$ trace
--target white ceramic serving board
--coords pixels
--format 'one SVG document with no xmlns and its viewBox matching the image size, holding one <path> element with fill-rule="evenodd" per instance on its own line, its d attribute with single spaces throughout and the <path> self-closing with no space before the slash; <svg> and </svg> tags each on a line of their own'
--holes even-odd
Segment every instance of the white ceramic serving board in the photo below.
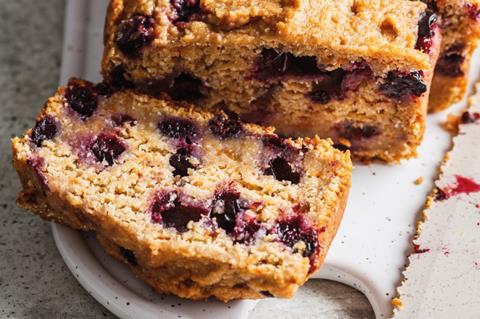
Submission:
<svg viewBox="0 0 480 319">
<path fill-rule="evenodd" d="M 343 221 L 324 265 L 315 277 L 335 280 L 357 288 L 365 294 L 372 305 L 377 318 L 386 318 L 392 314 L 391 299 L 394 295 L 411 248 L 411 238 L 418 215 L 423 207 L 426 196 L 431 190 L 438 166 L 451 143 L 450 135 L 439 126 L 445 120 L 445 113 L 429 117 L 425 139 L 419 150 L 419 157 L 396 166 L 377 164 L 365 166 L 359 165 L 354 169 L 352 190 Z M 148 287 L 139 281 L 122 265 L 105 255 L 94 239 L 53 223 L 53 231 L 57 245 L 68 266 L 85 288 L 102 304 L 121 318 L 181 318 L 248 318 L 248 312 L 256 305 L 255 301 L 238 301 L 225 305 L 215 301 L 203 302 L 194 302 L 154 294 Z M 78 76 L 94 81 L 100 80 L 100 61 L 103 48 L 102 39 L 103 26 L 107 0 L 68 0 L 61 84 L 65 84 L 70 76 Z M 413 183 L 420 176 L 426 181 L 418 186 Z M 451 111 L 465 106 L 464 102 L 455 106 Z M 477 74 L 472 74 L 471 78 L 476 80 Z M 480 59 L 476 55 L 476 65 Z M 473 67 L 476 72 L 479 67 Z"/>
<path fill-rule="evenodd" d="M 423 318 L 448 319 L 452 318 L 473 319 L 479 318 L 480 306 L 480 231 L 480 157 L 480 121 L 461 124 L 458 135 L 454 138 L 453 148 L 448 155 L 448 161 L 442 166 L 440 178 L 434 184 L 446 194 L 443 199 L 433 201 L 425 211 L 425 221 L 421 224 L 419 233 L 414 242 L 417 247 L 416 252 L 409 257 L 409 266 L 404 272 L 404 281 L 399 289 L 400 306 L 395 312 L 395 319 Z M 480 109 L 480 85 L 477 85 L 477 94 L 470 99 L 469 112 L 479 115 Z"/>
</svg>

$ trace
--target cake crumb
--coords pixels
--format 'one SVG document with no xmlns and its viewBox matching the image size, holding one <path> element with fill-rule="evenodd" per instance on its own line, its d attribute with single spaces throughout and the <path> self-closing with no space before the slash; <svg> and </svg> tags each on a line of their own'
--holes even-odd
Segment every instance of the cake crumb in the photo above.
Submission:
<svg viewBox="0 0 480 319">
<path fill-rule="evenodd" d="M 397 309 L 402 309 L 403 307 L 403 303 L 401 299 L 399 298 L 393 298 L 392 301 L 392 305 Z"/>
<path fill-rule="evenodd" d="M 443 124 L 443 128 L 449 132 L 450 133 L 454 134 L 458 134 L 458 129 L 460 122 L 460 116 L 452 114 L 449 114 L 447 117 L 446 121 Z"/>
<path fill-rule="evenodd" d="M 420 178 L 419 176 L 416 180 L 415 178 L 414 184 L 417 185 L 421 185 L 423 183 L 424 179 L 421 175 Z"/>
</svg>

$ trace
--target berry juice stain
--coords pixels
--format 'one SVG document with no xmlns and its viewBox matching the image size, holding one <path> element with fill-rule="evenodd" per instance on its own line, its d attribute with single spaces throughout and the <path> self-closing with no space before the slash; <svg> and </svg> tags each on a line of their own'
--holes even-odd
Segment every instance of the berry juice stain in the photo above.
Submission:
<svg viewBox="0 0 480 319">
<path fill-rule="evenodd" d="M 465 194 L 469 194 L 477 192 L 480 192 L 480 184 L 476 183 L 473 179 L 465 177 L 459 175 L 455 175 L 456 181 L 456 183 L 452 186 L 448 187 L 444 191 L 447 195 L 447 197 L 456 196 L 456 195 Z"/>
</svg>

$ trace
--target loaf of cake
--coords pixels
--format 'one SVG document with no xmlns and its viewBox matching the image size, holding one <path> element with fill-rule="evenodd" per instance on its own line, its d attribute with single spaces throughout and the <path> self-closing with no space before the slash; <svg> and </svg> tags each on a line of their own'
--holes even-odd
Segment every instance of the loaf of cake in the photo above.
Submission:
<svg viewBox="0 0 480 319">
<path fill-rule="evenodd" d="M 440 54 L 435 70 L 430 96 L 429 111 L 433 112 L 442 110 L 454 103 L 459 101 L 464 97 L 468 82 L 468 76 L 471 58 L 480 37 L 480 1 L 476 0 L 432 0 L 426 1 L 431 9 L 436 12 L 441 17 L 442 39 Z"/>
<path fill-rule="evenodd" d="M 240 122 L 237 114 L 217 110 L 212 113 L 194 108 L 186 103 L 139 94 L 127 89 L 119 90 L 104 84 L 97 85 L 74 78 L 48 100 L 35 125 L 24 137 L 13 139 L 13 163 L 24 187 L 19 196 L 19 205 L 48 220 L 52 220 L 80 230 L 94 231 L 108 252 L 128 264 L 136 274 L 161 293 L 171 293 L 185 298 L 202 299 L 212 296 L 224 301 L 241 298 L 290 297 L 321 265 L 340 222 L 347 199 L 352 169 L 349 153 L 334 148 L 331 141 L 318 138 L 292 139 L 280 138 L 273 129 Z"/>
<path fill-rule="evenodd" d="M 238 113 L 243 121 L 274 126 L 282 136 L 310 136 L 331 137 L 341 148 L 349 148 L 357 158 L 368 160 L 378 158 L 391 162 L 414 156 L 422 138 L 432 72 L 438 53 L 440 38 L 436 17 L 423 2 L 415 1 L 367 0 L 312 1 L 300 0 L 233 1 L 190 0 L 112 0 L 107 15 L 105 41 L 106 45 L 102 68 L 104 77 L 118 87 L 134 87 L 141 92 L 155 96 L 166 91 L 176 100 L 184 100 L 209 108 L 224 108 Z"/>
</svg>

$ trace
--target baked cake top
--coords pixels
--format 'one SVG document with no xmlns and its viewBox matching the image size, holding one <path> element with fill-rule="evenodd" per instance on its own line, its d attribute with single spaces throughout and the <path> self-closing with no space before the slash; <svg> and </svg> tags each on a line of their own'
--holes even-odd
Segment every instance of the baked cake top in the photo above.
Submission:
<svg viewBox="0 0 480 319">
<path fill-rule="evenodd" d="M 353 60 L 361 56 L 382 60 L 387 64 L 392 62 L 406 69 L 425 69 L 431 67 L 429 56 L 418 44 L 422 37 L 428 36 L 431 14 L 424 3 L 415 1 L 365 0 L 341 0 L 337 1 L 319 0 L 312 1 L 304 0 L 238 0 L 111 0 L 106 27 L 106 37 L 107 51 L 114 50 L 110 55 L 122 55 L 132 57 L 151 47 L 183 46 L 195 44 L 200 45 L 252 46 L 283 46 L 289 50 L 306 55 L 331 55 Z"/>
</svg>

